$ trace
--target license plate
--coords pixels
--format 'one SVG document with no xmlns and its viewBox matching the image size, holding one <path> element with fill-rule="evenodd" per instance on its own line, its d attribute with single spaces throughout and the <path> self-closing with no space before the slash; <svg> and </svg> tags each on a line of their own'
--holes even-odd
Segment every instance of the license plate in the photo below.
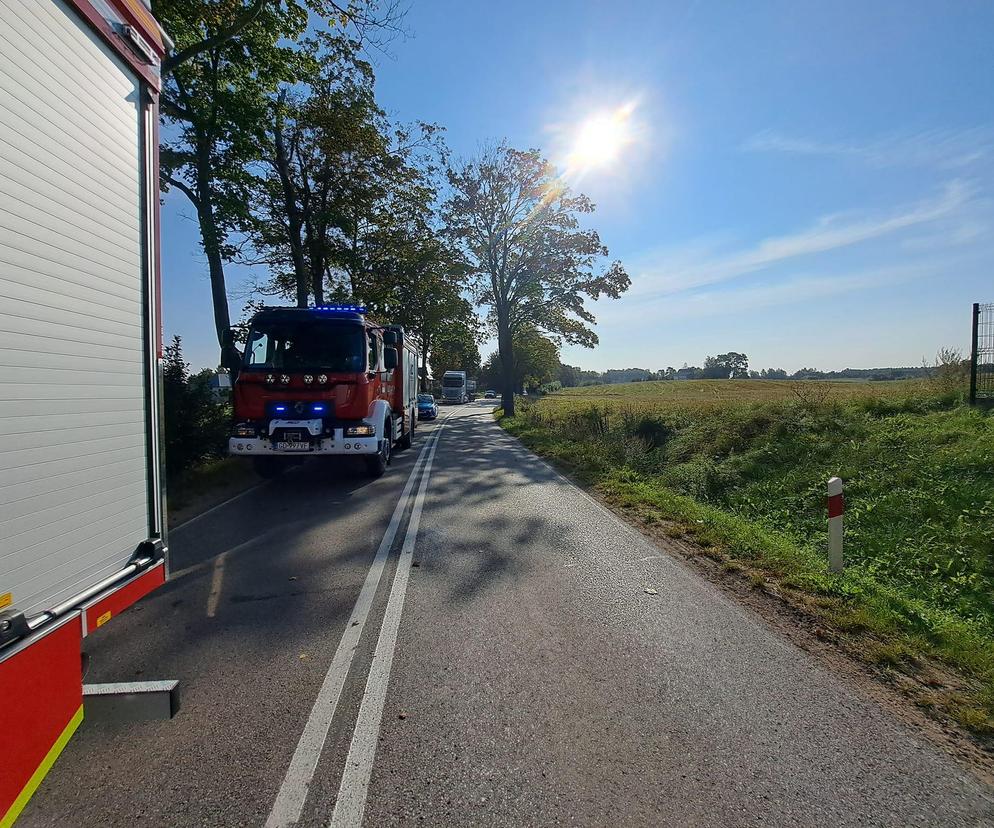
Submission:
<svg viewBox="0 0 994 828">
<path fill-rule="evenodd" d="M 280 441 L 276 443 L 276 449 L 279 451 L 302 452 L 310 451 L 312 447 L 309 442 L 287 441 Z"/>
</svg>

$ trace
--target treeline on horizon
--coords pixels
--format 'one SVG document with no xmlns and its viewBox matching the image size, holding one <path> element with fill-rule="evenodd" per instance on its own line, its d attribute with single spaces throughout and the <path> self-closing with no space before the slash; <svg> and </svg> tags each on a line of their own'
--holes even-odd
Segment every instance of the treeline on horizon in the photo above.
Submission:
<svg viewBox="0 0 994 828">
<path fill-rule="evenodd" d="M 891 381 L 946 376 L 963 377 L 968 369 L 968 362 L 957 349 L 948 348 L 940 349 L 932 366 L 925 364 L 914 367 L 849 368 L 827 371 L 806 367 L 790 372 L 783 368 L 750 369 L 747 354 L 731 352 L 706 357 L 703 366 L 668 367 L 658 370 L 632 367 L 602 371 L 589 370 L 563 363 L 559 358 L 559 346 L 553 341 L 533 330 L 516 338 L 514 371 L 516 388 L 531 389 L 546 393 L 565 388 L 595 385 L 658 381 L 737 379 L 782 380 Z M 494 352 L 481 364 L 462 363 L 460 367 L 479 377 L 482 387 L 494 387 L 501 374 L 500 357 Z"/>
<path fill-rule="evenodd" d="M 830 380 L 889 381 L 931 377 L 936 370 L 927 366 L 909 367 L 888 367 L 861 369 L 847 368 L 840 370 L 823 371 L 813 368 L 802 368 L 790 373 L 782 368 L 771 368 L 759 370 L 748 370 L 743 374 L 735 375 L 695 366 L 684 366 L 678 369 L 670 367 L 656 371 L 640 368 L 610 369 L 600 372 L 563 364 L 560 368 L 557 378 L 562 387 L 576 387 L 593 385 L 656 381 L 714 379 Z"/>
</svg>

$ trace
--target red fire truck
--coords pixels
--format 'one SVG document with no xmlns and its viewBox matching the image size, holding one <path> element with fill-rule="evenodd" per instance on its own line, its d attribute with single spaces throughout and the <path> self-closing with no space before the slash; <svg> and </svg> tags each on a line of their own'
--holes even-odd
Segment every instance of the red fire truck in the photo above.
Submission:
<svg viewBox="0 0 994 828">
<path fill-rule="evenodd" d="M 81 647 L 85 637 L 166 579 L 165 521 L 159 424 L 158 374 L 160 349 L 157 139 L 159 72 L 167 41 L 143 0 L 0 0 L 0 438 L 0 827 L 13 822 L 84 717 Z"/>
<path fill-rule="evenodd" d="M 355 456 L 363 459 L 371 476 L 381 476 L 387 468 L 393 446 L 410 447 L 417 421 L 418 348 L 401 326 L 379 325 L 367 319 L 364 307 L 353 305 L 331 305 L 308 308 L 266 308 L 252 318 L 245 349 L 238 363 L 234 391 L 235 430 L 229 441 L 229 455 L 252 458 L 262 476 L 275 474 L 283 462 L 303 456 Z"/>
</svg>

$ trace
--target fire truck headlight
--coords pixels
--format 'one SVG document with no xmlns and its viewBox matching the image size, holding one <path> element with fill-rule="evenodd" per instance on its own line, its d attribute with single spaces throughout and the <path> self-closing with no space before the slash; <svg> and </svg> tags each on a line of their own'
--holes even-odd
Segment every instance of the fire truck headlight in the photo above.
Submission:
<svg viewBox="0 0 994 828">
<path fill-rule="evenodd" d="M 245 438 L 254 438 L 256 435 L 256 430 L 253 425 L 244 423 L 242 424 L 238 424 L 235 429 L 235 436 Z"/>
<path fill-rule="evenodd" d="M 303 378 L 304 383 L 310 385 L 308 384 L 312 384 L 314 380 L 314 376 L 309 374 L 305 374 Z"/>
<path fill-rule="evenodd" d="M 267 374 L 266 378 L 265 379 L 266 384 L 267 384 L 271 385 L 275 383 L 275 378 L 273 374 Z"/>
<path fill-rule="evenodd" d="M 290 382 L 290 376 L 283 373 L 280 377 L 280 383 L 284 385 L 288 385 Z"/>
<path fill-rule="evenodd" d="M 322 384 L 322 385 L 327 383 L 328 379 L 327 375 L 326 374 L 322 374 L 317 377 L 317 379 L 318 383 Z"/>
<path fill-rule="evenodd" d="M 373 426 L 366 424 L 346 427 L 344 436 L 349 437 L 372 436 L 375 434 L 375 430 Z"/>
</svg>

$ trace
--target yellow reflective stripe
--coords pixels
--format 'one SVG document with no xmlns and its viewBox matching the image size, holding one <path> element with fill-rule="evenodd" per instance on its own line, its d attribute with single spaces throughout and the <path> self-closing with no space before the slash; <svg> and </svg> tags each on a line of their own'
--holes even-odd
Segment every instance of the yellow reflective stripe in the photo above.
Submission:
<svg viewBox="0 0 994 828">
<path fill-rule="evenodd" d="M 84 716 L 83 706 L 81 705 L 75 713 L 10 807 L 0 820 L 0 828 L 8 828 L 12 826 L 59 756 L 82 721 Z"/>
</svg>

